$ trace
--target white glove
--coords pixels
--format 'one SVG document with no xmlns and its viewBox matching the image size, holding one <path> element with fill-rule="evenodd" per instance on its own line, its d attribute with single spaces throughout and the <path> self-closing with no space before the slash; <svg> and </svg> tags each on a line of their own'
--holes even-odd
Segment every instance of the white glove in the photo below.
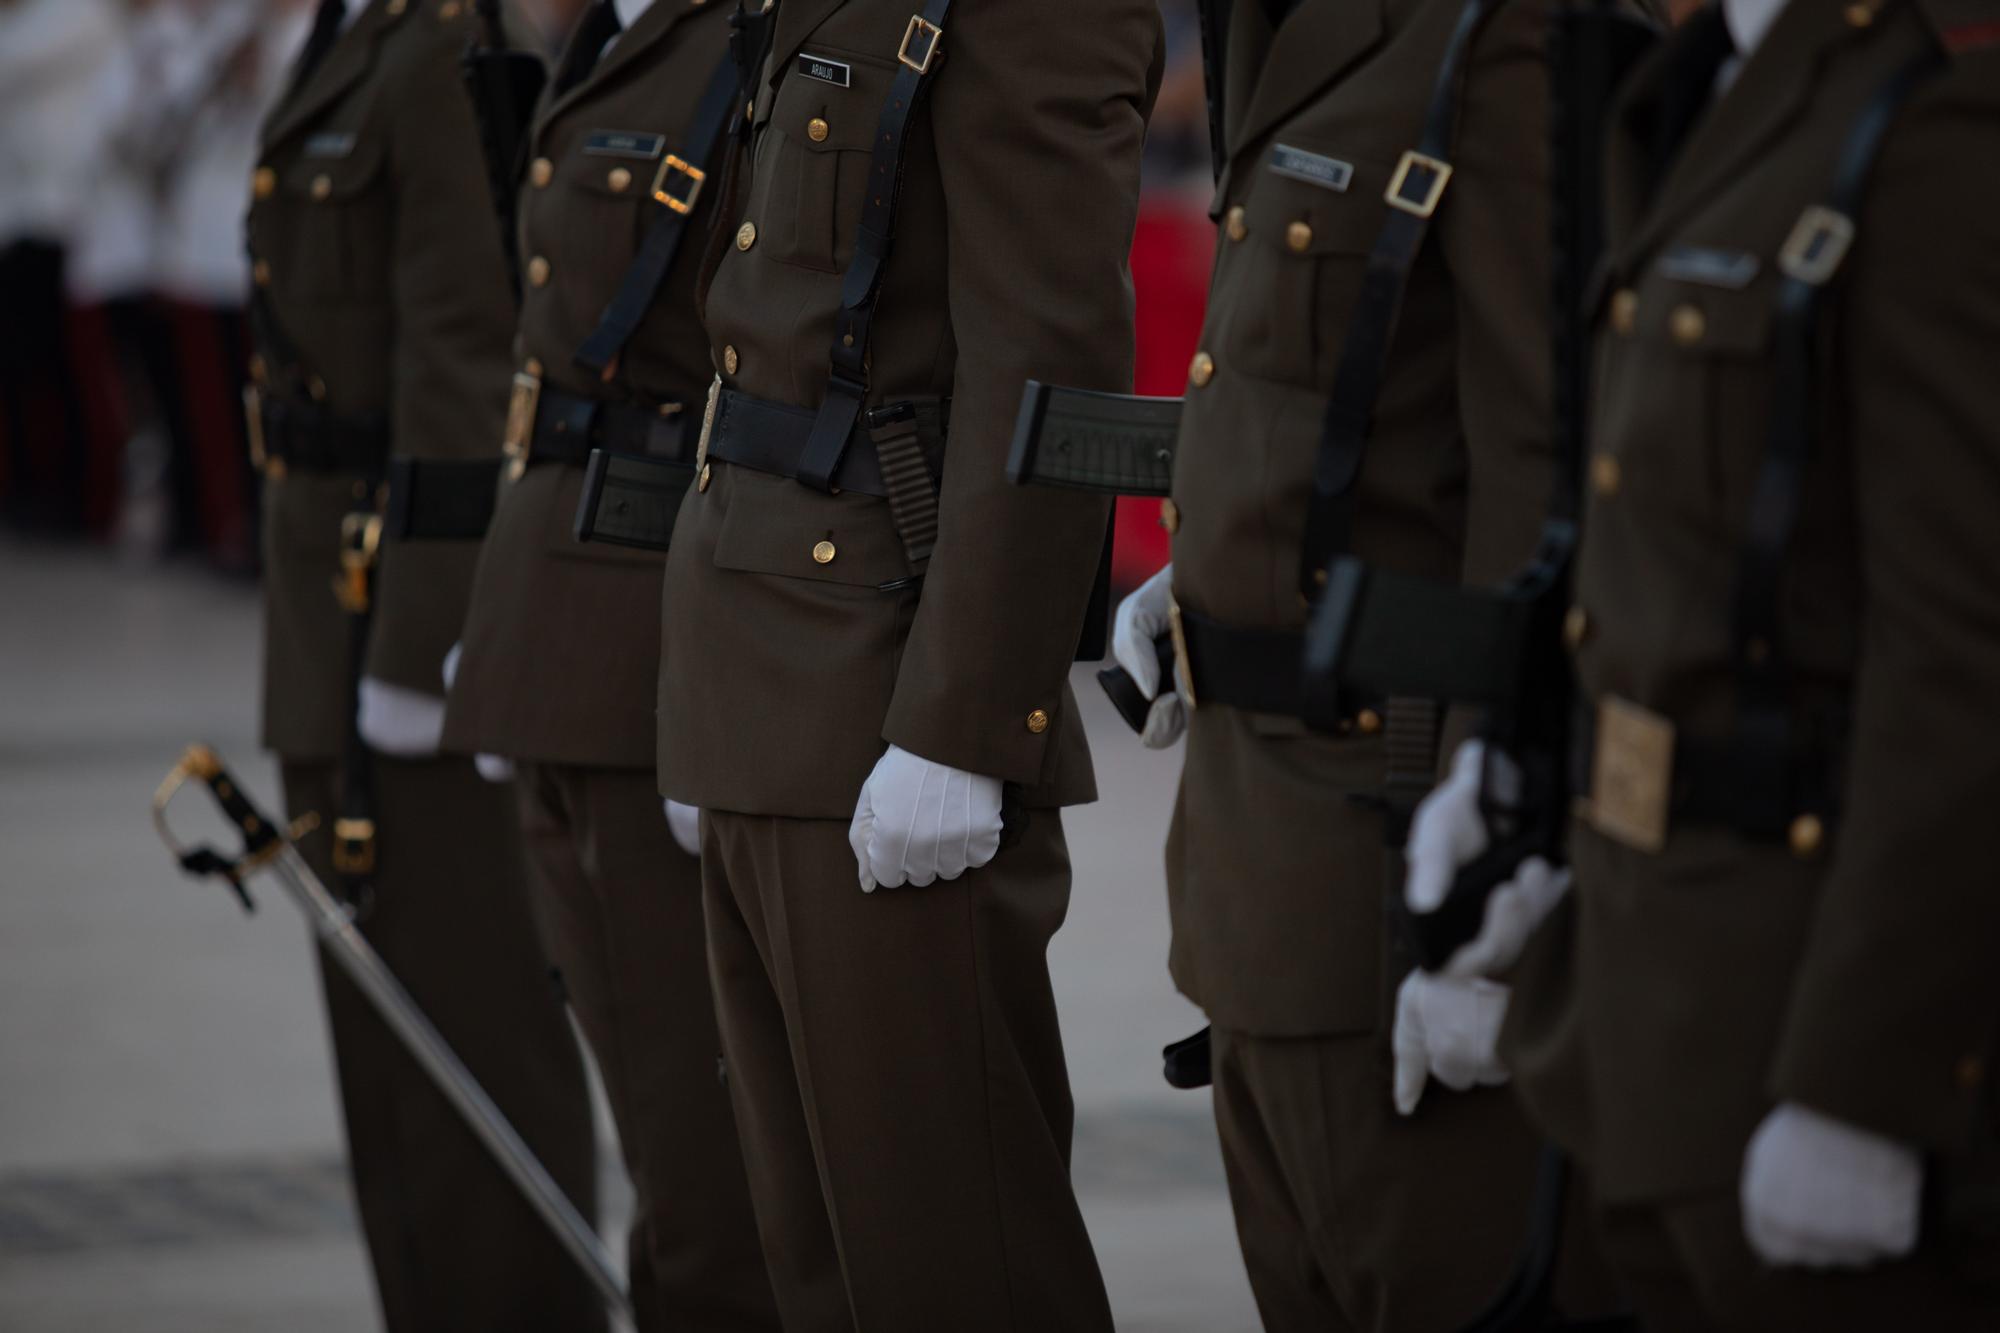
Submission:
<svg viewBox="0 0 2000 1333">
<path fill-rule="evenodd" d="M 491 784 L 503 784 L 513 781 L 517 771 L 512 760 L 503 756 L 481 753 L 473 756 L 474 768 L 481 778 Z M 463 642 L 456 642 L 449 650 L 443 662 L 441 673 L 446 694 L 451 693 L 462 658 Z"/>
<path fill-rule="evenodd" d="M 445 718 L 445 704 L 441 698 L 364 675 L 358 686 L 357 723 L 361 738 L 373 751 L 400 758 L 427 758 L 437 755 Z"/>
<path fill-rule="evenodd" d="M 1399 989 L 1392 1037 L 1394 1103 L 1399 1113 L 1408 1117 L 1416 1109 L 1428 1077 L 1455 1091 L 1465 1091 L 1476 1085 L 1499 1085 L 1508 1081 L 1509 1073 L 1497 1055 L 1497 1044 L 1509 997 L 1509 987 L 1482 979 L 1436 976 L 1419 971 L 1411 971 Z"/>
<path fill-rule="evenodd" d="M 675 842 L 688 855 L 698 857 L 700 853 L 699 808 L 666 798 L 663 804 L 664 815 Z"/>
<path fill-rule="evenodd" d="M 988 863 L 998 851 L 1002 828 L 1002 784 L 999 779 L 973 774 L 926 760 L 891 744 L 862 787 L 848 838 L 858 864 L 860 888 L 869 893 L 877 887 L 926 886 L 939 879 L 950 880 Z"/>
<path fill-rule="evenodd" d="M 1917 1241 L 1924 1166 L 1916 1150 L 1796 1104 L 1784 1103 L 1766 1116 L 1749 1143 L 1740 1184 L 1740 1198 L 1746 1237 L 1759 1256 L 1773 1265 L 1857 1268 L 1910 1254 Z"/>
<path fill-rule="evenodd" d="M 1443 904 L 1459 870 L 1484 854 L 1490 839 L 1480 808 L 1481 789 L 1487 765 L 1487 747 L 1482 740 L 1470 740 L 1458 747 L 1449 778 L 1423 800 L 1414 818 L 1407 850 L 1406 902 L 1413 911 L 1428 912 Z M 1570 870 L 1551 866 L 1544 858 L 1530 857 L 1521 864 L 1514 877 L 1488 897 L 1480 934 L 1456 952 L 1442 971 L 1452 977 L 1480 977 L 1504 970 L 1516 961 L 1530 936 L 1571 887 Z M 1492 776 L 1502 802 L 1518 796 L 1520 772 L 1506 755 L 1495 753 L 1492 762 Z"/>
<path fill-rule="evenodd" d="M 1168 630 L 1173 566 L 1170 562 L 1122 601 L 1115 612 L 1112 639 L 1114 661 L 1128 673 L 1143 696 L 1153 701 L 1140 736 L 1146 748 L 1161 749 L 1171 746 L 1185 732 L 1186 720 L 1182 682 L 1176 681 L 1176 690 L 1162 695 L 1156 639 Z"/>
</svg>

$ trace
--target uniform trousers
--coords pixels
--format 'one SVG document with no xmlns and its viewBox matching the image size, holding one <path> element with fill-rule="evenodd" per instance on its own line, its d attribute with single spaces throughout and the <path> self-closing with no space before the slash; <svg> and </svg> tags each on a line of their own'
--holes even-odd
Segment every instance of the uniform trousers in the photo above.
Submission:
<svg viewBox="0 0 2000 1333">
<path fill-rule="evenodd" d="M 469 762 L 455 759 L 409 762 L 374 759 L 378 867 L 362 932 L 586 1218 L 596 1213 L 594 1130 L 585 1067 L 536 935 L 508 793 L 481 782 Z M 477 1138 L 344 973 L 323 957 L 321 969 L 358 1208 L 386 1328 L 393 1333 L 535 1333 L 602 1330 L 606 1323 L 594 1290 Z M 316 811 L 321 827 L 300 844 L 307 861 L 330 888 L 338 889 L 327 830 L 339 805 L 333 764 L 288 762 L 282 767 L 287 809 L 293 817 Z"/>
<path fill-rule="evenodd" d="M 1444 1333 L 1462 1328 L 1498 1297 L 1526 1243 L 1537 1142 L 1509 1094 L 1496 1088 L 1457 1093 L 1432 1083 L 1413 1117 L 1398 1116 L 1391 1102 L 1390 1055 L 1374 1034 L 1270 1038 L 1217 1029 L 1213 1033 L 1214 1106 L 1241 1247 L 1266 1333 Z M 1592 1316 L 1618 1309 L 1619 1302 L 1581 1228 L 1571 1225 L 1559 1271 L 1558 1306 L 1570 1316 Z"/>
<path fill-rule="evenodd" d="M 1035 810 L 1020 840 L 956 881 L 862 893 L 845 821 L 703 813 L 703 877 L 718 1013 L 757 1214 L 788 1333 L 1066 1333 L 1112 1329 L 1108 1300 L 1068 1175 L 1073 1109 L 1045 955 L 1067 911 L 1071 872 L 1059 814 Z"/>
<path fill-rule="evenodd" d="M 1990 1196 L 1977 1211 L 1984 1217 L 1959 1223 L 1928 1217 L 1918 1252 L 1908 1259 L 1856 1271 L 1769 1267 L 1749 1248 L 1735 1191 L 1703 1193 L 1650 1206 L 1629 1204 L 1607 1207 L 1600 1216 L 1599 1236 L 1639 1315 L 1645 1333 L 1915 1333 L 1987 1333 L 2000 1328 L 2000 1214 Z"/>
<path fill-rule="evenodd" d="M 705 949 L 700 865 L 673 841 L 650 771 L 522 763 L 515 787 L 547 946 L 599 1068 L 637 1200 L 627 1250 L 639 1333 L 738 1333 L 778 1327 L 721 1064 Z"/>
</svg>

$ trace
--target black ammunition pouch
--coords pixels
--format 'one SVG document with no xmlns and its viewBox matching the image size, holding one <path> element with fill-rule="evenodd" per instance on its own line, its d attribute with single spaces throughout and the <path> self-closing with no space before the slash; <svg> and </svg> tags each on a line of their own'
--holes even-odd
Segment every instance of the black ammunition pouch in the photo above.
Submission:
<svg viewBox="0 0 2000 1333">
<path fill-rule="evenodd" d="M 593 449 L 684 463 L 691 471 L 700 428 L 700 417 L 685 404 L 671 401 L 656 406 L 610 401 L 544 386 L 539 392 L 532 432 L 521 460 L 528 466 L 550 462 L 581 467 L 587 464 Z"/>
</svg>

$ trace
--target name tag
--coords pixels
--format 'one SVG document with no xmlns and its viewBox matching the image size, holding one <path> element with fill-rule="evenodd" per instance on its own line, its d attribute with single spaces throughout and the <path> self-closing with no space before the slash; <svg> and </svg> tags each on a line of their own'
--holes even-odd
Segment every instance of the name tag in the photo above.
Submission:
<svg viewBox="0 0 2000 1333">
<path fill-rule="evenodd" d="M 796 59 L 795 71 L 801 76 L 844 88 L 851 87 L 851 66 L 847 63 L 831 59 L 827 57 L 801 52 Z"/>
<path fill-rule="evenodd" d="M 665 152 L 666 141 L 663 135 L 627 131 L 597 130 L 589 135 L 582 151 L 587 155 L 616 157 L 647 161 L 657 160 Z"/>
<path fill-rule="evenodd" d="M 1661 256 L 1657 266 L 1662 275 L 1675 280 L 1739 291 L 1754 279 L 1760 268 L 1758 258 L 1748 253 L 1682 245 Z"/>
<path fill-rule="evenodd" d="M 357 135 L 351 132 L 326 132 L 311 136 L 305 142 L 304 151 L 305 157 L 317 159 L 340 159 L 351 155 L 356 145 Z"/>
<path fill-rule="evenodd" d="M 1352 179 L 1353 168 L 1351 163 L 1278 144 L 1273 150 L 1269 168 L 1273 173 L 1339 192 L 1347 191 Z"/>
</svg>

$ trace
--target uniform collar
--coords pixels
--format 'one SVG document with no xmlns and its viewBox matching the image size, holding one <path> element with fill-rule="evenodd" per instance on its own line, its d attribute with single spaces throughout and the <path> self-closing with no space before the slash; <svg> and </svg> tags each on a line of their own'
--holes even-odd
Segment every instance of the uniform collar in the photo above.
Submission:
<svg viewBox="0 0 2000 1333">
<path fill-rule="evenodd" d="M 1720 0 L 1723 16 L 1737 56 L 1745 60 L 1755 51 L 1785 8 L 1787 0 Z"/>
<path fill-rule="evenodd" d="M 655 0 L 613 0 L 613 7 L 624 30 L 630 30 Z"/>
</svg>

